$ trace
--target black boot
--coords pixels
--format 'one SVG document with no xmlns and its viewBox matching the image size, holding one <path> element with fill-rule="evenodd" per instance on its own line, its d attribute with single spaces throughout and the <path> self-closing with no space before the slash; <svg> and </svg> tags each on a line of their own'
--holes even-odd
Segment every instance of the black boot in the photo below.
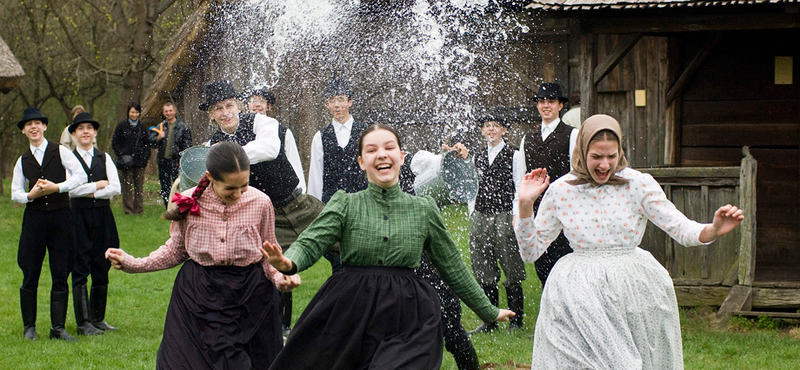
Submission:
<svg viewBox="0 0 800 370">
<path fill-rule="evenodd" d="M 469 347 L 465 349 L 458 352 L 452 354 L 456 363 L 458 370 L 479 370 L 480 368 L 479 360 L 475 351 L 474 347 L 470 343 Z"/>
<path fill-rule="evenodd" d="M 508 306 L 511 311 L 515 312 L 516 315 L 510 318 L 509 332 L 523 328 L 524 308 L 524 303 L 523 290 L 521 285 L 515 285 L 506 288 Z"/>
<path fill-rule="evenodd" d="M 493 306 L 498 306 L 499 302 L 499 291 L 497 285 L 493 284 L 494 285 L 482 285 L 484 292 L 490 301 Z M 468 332 L 468 335 L 472 335 L 477 333 L 481 333 L 490 332 L 498 328 L 498 323 L 496 322 L 487 323 L 483 322 L 480 326 L 473 330 Z"/>
<path fill-rule="evenodd" d="M 37 292 L 35 291 L 20 288 L 20 303 L 22 316 L 24 327 L 24 338 L 31 340 L 36 340 L 37 338 L 35 328 L 37 312 Z"/>
<path fill-rule="evenodd" d="M 117 328 L 109 325 L 104 319 L 105 317 L 107 297 L 107 291 L 108 285 L 102 286 L 92 286 L 89 306 L 90 308 L 90 320 L 93 326 L 103 331 L 110 331 L 117 330 Z"/>
<path fill-rule="evenodd" d="M 50 331 L 50 338 L 64 340 L 72 342 L 76 342 L 77 340 L 65 331 L 65 323 L 67 312 L 69 295 L 69 291 L 59 292 L 51 291 L 51 299 L 50 306 L 52 327 Z"/>
<path fill-rule="evenodd" d="M 282 333 L 283 337 L 288 337 L 291 331 L 292 304 L 292 292 L 284 292 L 281 294 L 282 298 Z"/>
<path fill-rule="evenodd" d="M 73 299 L 77 328 L 77 333 L 80 335 L 102 335 L 104 332 L 93 326 L 89 321 L 89 299 L 86 285 L 80 285 L 76 286 L 73 286 Z"/>
</svg>

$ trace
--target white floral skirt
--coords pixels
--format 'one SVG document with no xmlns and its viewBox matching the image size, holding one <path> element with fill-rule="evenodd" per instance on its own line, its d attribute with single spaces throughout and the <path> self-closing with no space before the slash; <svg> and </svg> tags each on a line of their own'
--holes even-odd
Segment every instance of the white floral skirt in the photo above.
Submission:
<svg viewBox="0 0 800 370">
<path fill-rule="evenodd" d="M 683 369 L 682 346 L 677 302 L 672 281 L 666 270 L 648 252 L 638 248 L 621 251 L 579 251 L 562 257 L 553 268 L 542 295 L 540 312 L 536 324 L 533 348 L 532 369 Z"/>
</svg>

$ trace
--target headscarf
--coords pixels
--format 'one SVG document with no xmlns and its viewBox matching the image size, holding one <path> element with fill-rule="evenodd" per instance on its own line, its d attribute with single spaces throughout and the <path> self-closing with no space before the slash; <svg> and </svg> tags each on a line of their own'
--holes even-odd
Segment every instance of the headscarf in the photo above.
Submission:
<svg viewBox="0 0 800 370">
<path fill-rule="evenodd" d="M 610 130 L 617 138 L 619 159 L 615 168 L 611 169 L 612 175 L 606 183 L 612 185 L 626 184 L 629 180 L 615 175 L 628 166 L 622 146 L 622 134 L 621 127 L 618 121 L 610 116 L 602 114 L 598 114 L 590 117 L 584 121 L 578 133 L 578 137 L 572 158 L 572 165 L 573 169 L 570 173 L 578 178 L 567 182 L 573 185 L 579 185 L 589 183 L 599 186 L 589 172 L 586 164 L 591 140 L 596 134 L 604 130 Z"/>
</svg>

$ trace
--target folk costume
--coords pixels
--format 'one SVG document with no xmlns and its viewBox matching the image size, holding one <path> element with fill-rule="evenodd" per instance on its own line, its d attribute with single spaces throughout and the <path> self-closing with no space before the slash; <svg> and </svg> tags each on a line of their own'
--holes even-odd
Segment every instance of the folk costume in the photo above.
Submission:
<svg viewBox="0 0 800 370">
<path fill-rule="evenodd" d="M 340 191 L 333 196 L 317 219 L 303 232 L 284 256 L 295 263 L 297 271 L 305 270 L 318 260 L 334 243 L 340 242 L 344 272 L 330 277 L 305 309 L 271 369 L 296 368 L 315 368 L 321 363 L 332 369 L 385 368 L 435 369 L 441 366 L 442 348 L 441 304 L 433 287 L 412 272 L 420 265 L 422 251 L 426 252 L 447 285 L 486 321 L 494 320 L 500 312 L 486 298 L 468 270 L 446 228 L 433 199 L 413 196 L 403 192 L 398 183 L 386 189 L 371 183 L 366 190 L 353 194 Z"/>
<path fill-rule="evenodd" d="M 119 240 L 116 224 L 110 205 L 110 199 L 120 193 L 121 186 L 118 174 L 110 155 L 95 148 L 86 151 L 78 147 L 72 152 L 80 163 L 88 178 L 88 182 L 70 191 L 69 195 L 75 223 L 76 257 L 72 275 L 73 300 L 77 326 L 79 334 L 102 334 L 103 331 L 117 329 L 105 323 L 105 316 L 109 281 L 108 274 L 111 265 L 104 255 L 107 248 L 119 248 Z M 72 133 L 80 123 L 89 122 L 96 126 L 100 125 L 87 113 L 79 113 L 68 128 Z M 108 186 L 98 190 L 97 181 L 108 180 Z M 92 276 L 91 295 L 87 291 L 88 276 Z"/>
<path fill-rule="evenodd" d="M 590 138 L 603 129 L 613 130 L 621 140 L 621 131 L 618 123 L 607 115 L 607 119 L 597 121 L 587 120 L 584 124 L 573 161 L 575 171 L 550 183 L 534 216 L 517 221 L 515 230 L 525 262 L 535 261 L 563 231 L 575 251 L 563 257 L 554 267 L 543 291 L 534 340 L 532 369 L 590 368 L 595 369 L 683 369 L 678 307 L 672 281 L 668 273 L 650 253 L 639 248 L 648 219 L 681 244 L 688 246 L 700 245 L 699 236 L 705 225 L 689 220 L 666 197 L 660 186 L 650 175 L 628 168 L 620 146 L 618 167 L 610 171 L 614 175 L 607 184 L 597 185 L 591 178 L 585 164 Z"/>
<path fill-rule="evenodd" d="M 49 254 L 49 264 L 52 283 L 50 298 L 51 327 L 50 338 L 76 340 L 64 330 L 68 306 L 69 294 L 68 277 L 73 268 L 75 248 L 73 219 L 67 192 L 86 182 L 87 177 L 78 161 L 68 149 L 60 144 L 44 139 L 38 147 L 31 145 L 15 163 L 11 186 L 12 200 L 26 205 L 23 217 L 17 260 L 23 274 L 23 281 L 20 290 L 20 303 L 26 339 L 36 339 L 37 294 L 39 279 L 45 254 Z M 39 179 L 46 179 L 57 184 L 60 192 L 39 197 L 33 200 L 28 199 L 29 192 Z M 27 121 L 40 120 L 46 125 L 48 121 L 36 108 L 27 108 L 17 125 L 21 130 Z"/>
<path fill-rule="evenodd" d="M 275 244 L 273 208 L 267 196 L 256 188 L 249 188 L 235 204 L 225 204 L 212 189 L 207 189 L 197 200 L 199 214 L 188 213 L 186 220 L 173 221 L 170 226 L 170 237 L 164 245 L 144 258 L 127 257 L 123 264 L 123 271 L 133 273 L 157 271 L 183 264 L 176 278 L 166 318 L 164 333 L 157 357 L 156 369 L 266 369 L 282 347 L 279 316 L 280 302 L 278 291 L 273 283 L 280 275 L 263 257 L 259 250 L 265 240 Z M 183 196 L 189 197 L 196 188 L 184 191 Z"/>
<path fill-rule="evenodd" d="M 525 268 L 521 258 L 512 226 L 514 193 L 515 187 L 513 177 L 513 161 L 516 149 L 502 141 L 493 147 L 485 145 L 475 153 L 474 161 L 479 180 L 478 193 L 471 205 L 474 209 L 470 216 L 469 242 L 473 273 L 492 305 L 499 305 L 499 291 L 498 286 L 501 276 L 501 267 L 505 275 L 504 285 L 506 290 L 508 307 L 517 314 L 510 319 L 510 328 L 521 328 L 523 324 L 524 302 L 522 283 L 526 278 Z M 499 325 L 493 320 L 484 323 L 473 332 L 484 332 L 494 330 Z"/>
<path fill-rule="evenodd" d="M 135 121 L 126 118 L 117 124 L 112 137 L 112 148 L 116 158 L 116 166 L 119 172 L 123 202 L 123 209 L 126 214 L 143 214 L 143 195 L 144 173 L 151 154 L 148 130 L 139 120 Z"/>
</svg>

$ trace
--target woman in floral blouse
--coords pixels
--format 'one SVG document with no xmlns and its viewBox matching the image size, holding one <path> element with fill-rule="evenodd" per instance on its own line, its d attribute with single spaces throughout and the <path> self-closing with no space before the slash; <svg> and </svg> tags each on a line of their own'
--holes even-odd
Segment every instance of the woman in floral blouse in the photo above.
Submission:
<svg viewBox="0 0 800 370">
<path fill-rule="evenodd" d="M 134 258 L 120 249 L 108 249 L 105 255 L 116 269 L 131 273 L 158 271 L 183 264 L 176 278 L 167 314 L 162 342 L 158 352 L 156 369 L 266 369 L 282 347 L 279 294 L 276 285 L 286 291 L 299 284 L 299 277 L 288 278 L 273 268 L 261 254 L 260 249 L 263 242 L 275 243 L 273 207 L 268 197 L 256 189 L 249 189 L 249 160 L 244 150 L 237 143 L 223 142 L 212 147 L 207 158 L 207 173 L 196 187 L 174 196 L 173 201 L 179 206 L 175 211 L 166 213 L 164 217 L 171 220 L 170 237 L 165 244 L 145 258 Z"/>
<path fill-rule="evenodd" d="M 279 271 L 289 274 L 304 270 L 314 264 L 334 243 L 339 242 L 344 271 L 329 278 L 303 312 L 283 349 L 270 369 L 304 369 L 324 367 L 330 369 L 436 369 L 440 368 L 443 349 L 440 304 L 437 294 L 429 284 L 414 274 L 413 269 L 419 266 L 422 253 L 424 249 L 443 279 L 457 295 L 485 321 L 507 321 L 512 312 L 492 306 L 470 273 L 448 232 L 433 199 L 413 196 L 402 191 L 397 181 L 404 158 L 399 138 L 387 125 L 373 125 L 364 130 L 359 141 L 359 164 L 366 173 L 369 183 L 367 190 L 352 194 L 339 191 L 332 197 L 318 217 L 300 236 L 284 256 L 278 246 L 265 242 L 264 254 Z"/>
<path fill-rule="evenodd" d="M 560 259 L 553 269 L 543 292 L 533 345 L 533 369 L 683 369 L 683 364 L 678 309 L 672 281 L 666 270 L 645 250 L 639 248 L 648 219 L 681 244 L 688 246 L 708 244 L 735 228 L 743 218 L 741 210 L 731 205 L 722 206 L 715 212 L 712 224 L 701 224 L 688 219 L 666 197 L 660 186 L 651 176 L 629 168 L 621 145 L 622 135 L 619 123 L 608 115 L 596 115 L 587 119 L 581 127 L 572 163 L 573 171 L 550 184 L 545 169 L 536 169 L 525 175 L 520 187 L 520 219 L 515 222 L 515 230 L 524 261 L 533 262 L 543 254 L 550 243 L 563 230 L 575 252 Z M 533 218 L 533 202 L 546 190 L 537 215 Z"/>
</svg>

